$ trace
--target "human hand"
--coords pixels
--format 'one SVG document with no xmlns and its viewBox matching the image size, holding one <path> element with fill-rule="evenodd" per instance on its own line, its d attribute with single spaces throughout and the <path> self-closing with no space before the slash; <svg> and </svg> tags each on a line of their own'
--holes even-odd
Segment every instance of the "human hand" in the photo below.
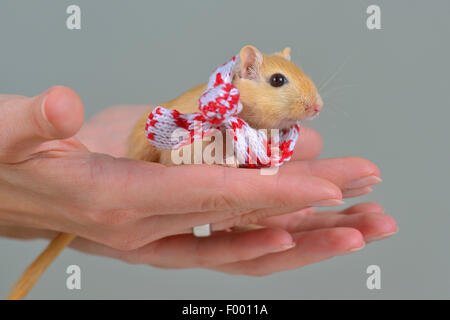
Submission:
<svg viewBox="0 0 450 320">
<path fill-rule="evenodd" d="M 102 169 L 106 165 L 109 170 L 99 170 L 93 177 L 102 182 L 96 187 L 110 188 L 102 192 L 94 187 L 97 195 L 90 200 L 97 205 L 95 213 L 78 198 L 76 204 L 90 218 L 87 224 L 90 228 L 80 235 L 105 244 L 102 248 L 113 252 L 128 261 L 130 256 L 136 257 L 137 248 L 146 248 L 149 242 L 173 244 L 173 239 L 179 239 L 187 245 L 201 241 L 205 246 L 200 247 L 220 248 L 220 244 L 235 244 L 235 250 L 228 250 L 229 254 L 213 263 L 232 263 L 237 255 L 245 260 L 265 255 L 269 252 L 285 250 L 293 245 L 292 235 L 285 230 L 274 228 L 250 231 L 243 233 L 226 233 L 220 237 L 216 236 L 205 239 L 198 239 L 184 233 L 189 233 L 193 226 L 211 222 L 217 231 L 232 226 L 258 221 L 263 217 L 293 211 L 310 206 L 314 202 L 326 199 L 331 201 L 327 205 L 338 204 L 341 197 L 341 193 L 352 180 L 354 186 L 374 183 L 374 178 L 365 179 L 363 184 L 353 182 L 361 178 L 379 176 L 378 169 L 368 161 L 356 158 L 348 158 L 292 162 L 280 171 L 275 177 L 254 175 L 257 170 L 233 169 L 211 166 L 190 166 L 174 168 L 163 168 L 156 164 L 143 163 L 125 159 L 116 159 L 89 152 L 78 142 L 80 148 L 76 153 L 89 165 L 90 157 L 97 157 L 95 166 Z M 107 121 L 108 126 L 97 125 L 105 120 L 106 113 L 100 113 L 96 121 L 91 121 L 77 136 L 91 148 L 102 147 L 104 152 L 120 156 L 124 154 L 126 138 L 129 129 L 148 107 L 136 107 L 131 114 L 131 106 L 128 110 L 130 117 L 117 117 L 120 121 Z M 312 130 L 303 130 L 300 141 L 302 146 L 296 154 L 296 159 L 309 159 L 315 157 L 321 149 L 320 137 Z M 183 214 L 167 214 L 168 207 L 158 215 L 151 211 L 151 204 L 166 202 L 168 194 L 170 200 Z M 153 203 L 145 198 L 152 198 L 151 189 L 161 192 L 153 183 L 147 183 L 156 176 L 164 175 L 166 184 L 161 185 L 162 191 L 166 193 L 166 198 L 155 199 Z M 191 260 L 204 260 L 208 258 L 186 252 L 181 256 L 173 256 L 184 265 L 170 265 L 166 267 L 187 267 L 192 266 Z M 196 190 L 206 196 L 207 203 L 197 207 L 202 200 L 198 193 L 194 192 L 195 200 L 188 198 L 180 204 L 176 199 L 170 198 L 170 194 L 184 196 L 193 194 L 184 189 Z M 195 179 L 190 183 L 181 182 L 182 186 L 172 186 L 170 180 L 179 184 L 179 176 L 190 176 L 201 180 L 199 185 Z M 102 254 L 97 244 L 80 239 L 73 244 L 84 243 L 84 248 L 98 248 L 93 251 Z M 235 185 L 236 180 L 240 182 L 237 189 L 244 191 L 244 195 L 225 187 Z M 107 148 L 108 132 L 117 134 Z M 72 160 L 74 150 L 66 151 L 65 157 Z M 99 199 L 113 201 L 102 208 L 105 203 L 98 204 Z M 44 153 L 51 152 L 51 143 L 46 143 L 47 149 Z M 125 252 L 108 248 L 106 246 L 129 250 Z M 217 187 L 221 191 L 225 191 L 224 197 L 217 194 Z M 110 195 L 113 189 L 121 201 Z M 131 170 L 124 176 L 120 174 L 124 169 Z M 220 181 L 212 181 L 204 177 L 215 177 Z M 249 203 L 258 204 L 258 208 L 249 207 Z M 56 229 L 69 232 L 68 227 Z M 13 229 L 9 227 L 6 232 L 10 234 Z M 118 222 L 117 212 L 122 213 Z M 359 193 L 368 191 L 363 188 Z M 352 188 L 350 193 L 356 194 Z M 217 253 L 223 250 L 213 250 Z M 146 193 L 142 190 L 146 186 Z M 137 118 L 131 121 L 132 116 Z"/>
<path fill-rule="evenodd" d="M 163 268 L 205 268 L 226 273 L 254 276 L 262 276 L 286 270 L 299 268 L 337 256 L 353 253 L 363 248 L 365 244 L 387 238 L 397 231 L 396 223 L 392 217 L 384 213 L 383 209 L 378 203 L 360 203 L 340 211 L 319 211 L 313 207 L 289 214 L 262 219 L 257 223 L 268 228 L 234 233 L 218 232 L 207 238 L 196 238 L 190 235 L 182 235 L 164 238 L 137 249 L 126 251 L 118 250 L 81 238 L 76 238 L 71 247 L 86 253 L 119 259 L 132 264 L 145 264 Z M 52 231 L 0 226 L 0 236 L 28 239 L 35 238 L 53 238 L 56 234 Z M 279 241 L 278 237 L 283 236 L 283 232 L 290 232 L 296 247 L 278 252 L 268 252 L 268 248 Z M 280 230 L 277 234 L 274 230 Z"/>
</svg>

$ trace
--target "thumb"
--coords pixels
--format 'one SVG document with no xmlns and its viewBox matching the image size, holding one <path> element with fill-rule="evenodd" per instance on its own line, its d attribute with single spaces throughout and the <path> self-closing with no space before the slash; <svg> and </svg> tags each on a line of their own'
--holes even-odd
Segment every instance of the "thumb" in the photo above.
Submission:
<svg viewBox="0 0 450 320">
<path fill-rule="evenodd" d="M 35 97 L 31 98 L 21 97 L 0 101 L 0 123 L 2 123 L 0 130 L 0 137 L 2 141 L 0 148 L 0 160 L 14 162 L 26 159 L 27 156 L 43 142 L 51 140 L 69 138 L 76 134 L 79 130 L 83 122 L 84 114 L 83 105 L 81 99 L 72 89 L 61 86 L 56 86 Z"/>
</svg>

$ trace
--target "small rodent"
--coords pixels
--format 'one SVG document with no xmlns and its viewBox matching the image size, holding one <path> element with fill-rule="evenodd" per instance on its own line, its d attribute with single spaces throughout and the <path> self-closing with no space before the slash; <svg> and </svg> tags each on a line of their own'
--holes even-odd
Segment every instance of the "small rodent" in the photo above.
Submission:
<svg viewBox="0 0 450 320">
<path fill-rule="evenodd" d="M 297 121 L 310 119 L 319 113 L 323 106 L 323 102 L 314 83 L 308 78 L 300 68 L 290 61 L 290 48 L 286 48 L 280 52 L 269 55 L 264 55 L 256 48 L 252 46 L 244 46 L 239 53 L 241 63 L 235 73 L 233 84 L 240 92 L 240 100 L 244 109 L 237 115 L 255 129 L 284 129 L 289 127 Z M 158 150 L 149 143 L 143 129 L 150 113 L 146 113 L 138 122 L 134 128 L 129 140 L 128 157 L 134 159 L 161 163 L 168 166 L 173 165 L 171 158 L 171 150 Z M 158 104 L 169 109 L 176 109 L 182 113 L 191 113 L 198 112 L 198 100 L 206 87 L 206 83 L 193 88 L 172 100 Z"/>
<path fill-rule="evenodd" d="M 303 72 L 300 68 L 290 61 L 290 47 L 279 52 L 266 56 L 253 46 L 244 46 L 240 52 L 240 62 L 235 73 L 233 84 L 240 92 L 240 100 L 244 108 L 238 116 L 255 129 L 284 129 L 289 127 L 297 121 L 306 120 L 312 118 L 319 113 L 323 106 L 322 100 L 315 85 Z M 60 233 L 27 269 L 18 281 L 8 299 L 22 299 L 31 289 L 42 274 L 63 249 L 74 239 L 75 235 L 64 233 Z M 144 129 L 149 113 L 146 113 L 138 122 L 131 133 L 127 157 L 134 159 L 161 163 L 168 166 L 173 165 L 171 161 L 171 150 L 158 150 L 151 145 L 145 136 Z M 176 109 L 182 113 L 192 113 L 198 111 L 198 99 L 205 89 L 206 84 L 194 87 L 175 99 L 159 104 L 167 109 Z"/>
</svg>

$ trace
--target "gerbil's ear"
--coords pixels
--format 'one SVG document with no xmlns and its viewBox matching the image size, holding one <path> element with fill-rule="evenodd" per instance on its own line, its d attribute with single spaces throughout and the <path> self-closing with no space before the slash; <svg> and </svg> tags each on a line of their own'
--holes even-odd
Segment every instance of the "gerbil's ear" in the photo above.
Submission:
<svg viewBox="0 0 450 320">
<path fill-rule="evenodd" d="M 290 61 L 291 59 L 291 54 L 290 56 L 291 50 L 291 48 L 289 47 L 287 47 L 283 49 L 279 54 L 286 59 Z"/>
<path fill-rule="evenodd" d="M 240 70 L 240 76 L 245 79 L 255 79 L 260 69 L 261 65 L 263 61 L 263 56 L 260 51 L 256 48 L 252 46 L 246 46 L 241 49 L 240 54 L 241 63 Z"/>
</svg>

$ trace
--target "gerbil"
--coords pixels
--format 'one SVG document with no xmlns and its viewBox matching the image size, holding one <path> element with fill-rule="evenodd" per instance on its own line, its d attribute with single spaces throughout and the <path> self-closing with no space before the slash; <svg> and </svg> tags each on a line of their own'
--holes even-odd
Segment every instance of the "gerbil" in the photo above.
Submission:
<svg viewBox="0 0 450 320">
<path fill-rule="evenodd" d="M 290 48 L 286 48 L 280 52 L 269 55 L 263 55 L 257 48 L 250 46 L 245 46 L 240 52 L 241 63 L 233 80 L 233 84 L 239 91 L 243 109 L 238 116 L 255 129 L 282 129 L 290 127 L 297 121 L 314 117 L 322 109 L 323 103 L 315 85 L 303 72 L 300 68 L 290 61 Z M 153 147 L 148 141 L 143 130 L 149 114 L 145 114 L 136 125 L 130 137 L 128 153 L 128 157 L 138 160 L 157 162 L 167 165 L 173 165 L 170 150 L 159 150 Z M 206 83 L 195 87 L 176 98 L 159 105 L 169 109 L 176 109 L 182 113 L 192 113 L 198 111 L 198 99 L 205 89 Z"/>
<path fill-rule="evenodd" d="M 286 48 L 280 52 L 269 55 L 263 55 L 257 48 L 250 46 L 246 46 L 240 50 L 240 64 L 233 80 L 233 85 L 240 91 L 240 98 L 243 108 L 238 116 L 255 129 L 286 129 L 298 121 L 314 117 L 322 108 L 323 102 L 314 83 L 304 74 L 302 70 L 290 61 L 290 48 Z M 47 248 L 28 268 L 16 284 L 14 289 L 8 299 L 20 299 L 26 296 L 42 274 L 61 251 L 76 237 L 62 232 L 51 242 Z M 158 150 L 149 143 L 143 130 L 149 114 L 147 112 L 138 122 L 130 135 L 128 152 L 127 156 L 134 159 L 161 163 L 165 165 L 172 165 L 170 151 L 164 150 Z M 198 99 L 205 89 L 206 83 L 195 87 L 176 98 L 161 104 L 164 108 L 176 109 L 182 113 L 192 113 L 198 111 Z"/>
</svg>

